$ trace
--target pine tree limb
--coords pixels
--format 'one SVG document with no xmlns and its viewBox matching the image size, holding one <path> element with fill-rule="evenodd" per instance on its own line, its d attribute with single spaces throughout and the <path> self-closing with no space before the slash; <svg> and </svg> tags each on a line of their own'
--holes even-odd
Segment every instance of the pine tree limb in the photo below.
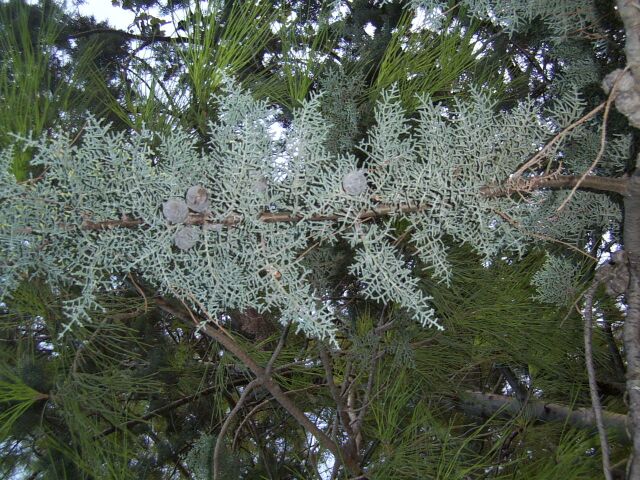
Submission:
<svg viewBox="0 0 640 480">
<path fill-rule="evenodd" d="M 467 415 L 483 417 L 491 417 L 498 412 L 508 415 L 518 415 L 522 409 L 522 403 L 515 398 L 509 396 L 472 391 L 465 391 L 458 394 L 456 403 Z M 530 398 L 526 406 L 528 414 L 540 421 L 549 422 L 565 422 L 577 428 L 594 428 L 596 424 L 592 408 L 579 408 L 573 409 L 567 406 Z M 603 423 L 606 428 L 616 433 L 619 441 L 624 442 L 630 441 L 626 434 L 627 428 L 627 415 L 603 411 Z"/>
<path fill-rule="evenodd" d="M 193 41 L 186 37 L 174 37 L 162 35 L 150 35 L 136 34 L 122 30 L 110 28 L 94 28 L 92 29 L 64 35 L 63 38 L 67 40 L 72 40 L 80 38 L 84 38 L 96 35 L 113 35 L 128 40 L 138 40 L 147 43 L 159 42 L 168 43 L 189 43 Z"/>
</svg>

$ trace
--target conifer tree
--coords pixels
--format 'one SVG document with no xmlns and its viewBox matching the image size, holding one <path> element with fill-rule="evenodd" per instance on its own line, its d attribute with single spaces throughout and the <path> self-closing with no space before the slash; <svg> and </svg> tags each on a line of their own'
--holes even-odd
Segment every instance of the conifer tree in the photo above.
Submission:
<svg viewBox="0 0 640 480">
<path fill-rule="evenodd" d="M 91 116 L 80 132 L 57 129 L 45 137 L 22 137 L 3 150 L 1 172 L 2 294 L 12 326 L 4 330 L 10 341 L 39 352 L 52 348 L 48 368 L 57 372 L 58 385 L 48 385 L 42 364 L 13 362 L 6 350 L 2 386 L 7 391 L 3 439 L 23 451 L 20 423 L 46 413 L 45 403 L 57 409 L 38 426 L 49 450 L 63 453 L 64 462 L 54 462 L 35 447 L 23 455 L 39 457 L 39 471 L 109 478 L 161 473 L 170 461 L 182 475 L 206 478 L 308 476 L 330 466 L 334 478 L 350 475 L 377 478 L 464 478 L 484 474 L 573 479 L 594 473 L 593 461 L 584 461 L 590 439 L 578 431 L 528 426 L 537 411 L 536 395 L 572 403 L 564 385 L 590 384 L 595 423 L 585 411 L 549 407 L 544 411 L 577 427 L 598 426 L 605 477 L 612 478 L 627 459 L 618 405 L 599 406 L 605 387 L 617 388 L 625 373 L 633 452 L 640 452 L 640 399 L 636 386 L 640 326 L 638 188 L 631 158 L 637 111 L 635 20 L 640 13 L 623 0 L 617 6 L 626 31 L 626 67 L 605 71 L 603 101 L 591 106 L 595 67 L 604 39 L 615 38 L 615 28 L 600 22 L 590 2 L 465 2 L 450 9 L 438 2 L 415 2 L 400 13 L 393 4 L 381 6 L 379 28 L 387 36 L 382 55 L 365 55 L 376 44 L 353 40 L 341 61 L 321 62 L 333 39 L 318 34 L 306 56 L 296 57 L 295 43 L 309 41 L 293 24 L 281 35 L 277 74 L 287 89 L 276 89 L 269 78 L 244 74 L 252 60 L 241 50 L 225 50 L 225 38 L 263 46 L 272 32 L 261 8 L 231 1 L 224 9 L 195 13 L 192 41 L 173 45 L 186 63 L 191 128 L 155 123 L 125 132 Z M 461 434 L 463 420 L 510 400 L 480 393 L 492 380 L 527 408 L 519 410 L 524 423 L 491 419 Z M 484 70 L 500 47 L 513 62 L 504 82 L 489 82 Z M 25 148 L 42 176 L 18 183 L 9 166 Z M 558 443 L 556 463 L 543 463 L 539 436 Z M 588 375 L 582 371 L 580 338 L 574 306 L 582 310 Z M 238 8 L 256 8 L 256 30 L 240 28 Z M 592 357 L 601 370 L 616 369 L 618 385 L 598 383 Z M 624 313 L 623 361 L 610 326 Z M 541 91 L 518 99 L 519 75 Z M 523 47 L 518 36 L 536 24 L 542 33 Z M 629 457 L 627 478 L 638 476 L 640 453 Z M 538 366 L 535 342 L 549 348 L 549 360 Z M 277 417 L 257 416 L 274 401 L 279 407 Z M 621 247 L 606 265 L 596 268 L 613 245 Z M 598 321 L 596 344 L 591 341 L 594 305 Z M 420 10 L 427 20 L 421 29 L 411 26 Z M 25 316 L 20 314 L 20 299 L 33 299 Z M 318 32 L 331 22 L 318 11 Z M 279 139 L 270 128 L 278 121 L 285 131 Z M 557 371 L 549 367 L 552 356 L 563 359 Z M 477 41 L 485 41 L 486 56 L 478 54 Z M 450 414 L 450 402 L 468 417 Z M 320 378 L 324 388 L 315 391 L 313 378 Z M 66 432 L 56 439 L 49 428 Z M 202 398 L 212 394 L 214 408 Z"/>
</svg>

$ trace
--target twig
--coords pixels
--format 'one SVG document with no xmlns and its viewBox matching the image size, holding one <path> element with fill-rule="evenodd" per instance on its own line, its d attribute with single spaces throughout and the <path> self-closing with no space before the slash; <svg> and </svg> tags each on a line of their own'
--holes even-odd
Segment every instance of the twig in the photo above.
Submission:
<svg viewBox="0 0 640 480">
<path fill-rule="evenodd" d="M 523 227 L 515 220 L 505 213 L 500 211 L 495 210 L 495 213 L 516 228 L 521 231 L 535 238 L 560 244 L 581 254 L 585 256 L 594 261 L 597 261 L 597 258 L 573 245 L 546 235 L 533 232 L 527 230 Z"/>
<path fill-rule="evenodd" d="M 275 361 L 283 347 L 289 332 L 291 321 L 286 326 L 281 335 L 279 341 L 266 366 L 263 375 L 255 379 L 248 384 L 243 391 L 238 401 L 225 420 L 217 437 L 213 457 L 213 474 L 214 480 L 217 480 L 219 473 L 219 457 L 224 437 L 233 419 L 242 406 L 251 390 L 257 386 L 262 385 L 265 380 L 270 377 Z"/>
<path fill-rule="evenodd" d="M 319 443 L 336 457 L 342 457 L 349 470 L 358 475 L 361 470 L 358 463 L 352 457 L 345 455 L 338 445 L 324 432 L 315 425 L 295 403 L 287 397 L 281 387 L 269 377 L 264 377 L 265 370 L 255 362 L 247 352 L 232 338 L 213 326 L 201 323 L 203 332 L 219 343 L 227 350 L 241 361 L 253 372 L 255 376 L 262 379 L 262 385 L 291 416 L 304 428 L 319 441 Z M 189 309 L 187 314 L 176 308 L 163 298 L 159 297 L 155 300 L 158 307 L 185 322 L 190 323 L 190 318 L 195 318 Z"/>
<path fill-rule="evenodd" d="M 332 363 L 328 353 L 322 345 L 318 346 L 320 358 L 325 370 L 326 378 L 329 390 L 337 406 L 338 416 L 350 439 L 353 439 L 353 431 L 350 424 L 349 418 L 347 414 L 343 399 L 335 384 L 332 369 Z"/>
<path fill-rule="evenodd" d="M 585 292 L 584 325 L 585 361 L 588 375 L 590 395 L 601 445 L 603 472 L 606 480 L 612 480 L 610 461 L 610 450 L 605 427 L 603 421 L 602 408 L 597 387 L 596 376 L 593 358 L 592 343 L 592 319 L 593 297 L 600 283 L 599 281 L 594 281 L 593 285 Z"/>
<path fill-rule="evenodd" d="M 361 430 L 364 419 L 366 413 L 373 388 L 373 383 L 377 370 L 378 360 L 385 354 L 379 355 L 380 345 L 380 336 L 384 331 L 384 327 L 393 323 L 394 320 L 384 323 L 386 308 L 386 304 L 383 308 L 378 322 L 379 324 L 374 331 L 376 335 L 376 344 L 371 354 L 369 374 L 365 391 L 355 424 L 352 426 L 356 437 L 362 437 Z"/>
<path fill-rule="evenodd" d="M 278 343 L 267 364 L 265 368 L 265 376 L 269 377 L 273 369 L 273 366 L 276 360 L 284 345 L 290 329 L 291 321 L 289 321 L 285 327 L 281 335 Z"/>
<path fill-rule="evenodd" d="M 234 435 L 232 446 L 234 446 L 237 442 L 238 436 L 243 427 L 260 408 L 274 400 L 274 398 L 267 398 L 253 407 L 245 416 L 242 421 L 238 426 Z M 295 389 L 284 392 L 285 395 L 290 395 L 318 387 L 314 385 L 315 386 L 311 386 L 298 389 Z"/>
<path fill-rule="evenodd" d="M 509 180 L 503 185 L 487 185 L 480 188 L 480 193 L 487 198 L 506 196 L 516 193 L 525 193 L 543 189 L 557 190 L 566 189 L 574 186 L 579 183 L 582 188 L 596 191 L 617 193 L 625 196 L 628 186 L 628 179 L 624 177 L 612 177 L 588 176 L 583 178 L 573 175 L 558 175 L 554 173 L 541 176 L 513 179 Z"/>
<path fill-rule="evenodd" d="M 339 214 L 315 215 L 306 216 L 299 214 L 293 214 L 289 212 L 264 212 L 259 215 L 258 220 L 264 223 L 296 223 L 305 221 L 318 222 L 334 222 L 342 220 L 347 220 L 352 217 Z M 402 204 L 400 205 L 380 205 L 370 209 L 362 211 L 355 216 L 356 220 L 364 221 L 397 213 L 414 213 L 429 210 L 429 205 L 416 205 Z M 145 221 L 141 219 L 124 218 L 120 219 L 109 219 L 95 222 L 85 217 L 80 227 L 85 230 L 96 231 L 109 230 L 115 228 L 136 228 L 145 226 Z M 188 225 L 195 225 L 216 224 L 231 227 L 241 224 L 244 220 L 243 216 L 236 214 L 231 214 L 220 220 L 213 220 L 209 214 L 191 213 L 184 223 Z M 33 233 L 34 229 L 30 227 L 23 228 L 20 233 Z M 60 224 L 59 228 L 78 228 L 75 224 L 64 225 Z"/>
<path fill-rule="evenodd" d="M 615 94 L 620 80 L 630 67 L 626 67 L 623 71 L 618 74 L 615 80 L 608 98 L 606 102 L 602 125 L 602 130 L 600 140 L 600 147 L 596 157 L 589 168 L 583 173 L 568 195 L 557 209 L 558 212 L 564 209 L 565 205 L 568 203 L 587 176 L 592 171 L 603 156 L 606 144 L 606 139 L 607 123 L 611 106 L 615 98 Z"/>
<path fill-rule="evenodd" d="M 574 129 L 592 118 L 601 110 L 605 107 L 605 102 L 603 102 L 582 117 L 571 124 L 562 130 L 557 134 L 535 155 L 521 167 L 512 175 L 512 178 L 520 177 L 526 170 L 538 164 L 544 155 L 570 132 Z"/>
<path fill-rule="evenodd" d="M 234 447 L 237 441 L 239 433 L 241 432 L 244 425 L 257 411 L 265 405 L 274 400 L 271 398 L 267 398 L 253 407 L 244 417 L 241 422 L 238 426 L 236 430 L 232 444 L 232 448 Z M 288 394 L 293 392 L 289 392 L 285 392 Z"/>
<path fill-rule="evenodd" d="M 145 293 L 141 287 L 137 284 L 132 274 L 130 273 L 129 272 L 128 276 L 130 280 L 139 294 L 143 297 L 144 301 L 144 308 L 145 314 L 148 310 L 148 302 L 147 297 Z"/>
<path fill-rule="evenodd" d="M 234 417 L 242 407 L 249 393 L 256 387 L 262 383 L 261 378 L 256 378 L 249 383 L 244 389 L 240 397 L 224 422 L 217 437 L 214 449 L 213 458 L 213 480 L 218 480 L 219 476 L 219 461 L 220 453 L 224 437 Z"/>
</svg>

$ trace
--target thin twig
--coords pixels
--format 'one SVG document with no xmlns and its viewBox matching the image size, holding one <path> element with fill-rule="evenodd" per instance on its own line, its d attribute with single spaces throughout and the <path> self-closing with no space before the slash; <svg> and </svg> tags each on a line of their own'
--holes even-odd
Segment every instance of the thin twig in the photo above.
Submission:
<svg viewBox="0 0 640 480">
<path fill-rule="evenodd" d="M 495 210 L 495 213 L 516 228 L 526 234 L 538 239 L 552 242 L 560 244 L 581 254 L 585 256 L 594 261 L 597 261 L 597 258 L 575 246 L 568 243 L 552 237 L 546 235 L 533 232 L 527 230 L 523 227 L 515 220 L 505 213 L 500 211 Z"/>
<path fill-rule="evenodd" d="M 231 411 L 225 420 L 216 439 L 213 456 L 213 480 L 218 480 L 220 463 L 219 461 L 221 449 L 224 439 L 224 437 L 233 419 L 243 405 L 250 392 L 256 387 L 262 383 L 262 379 L 256 378 L 249 383 L 244 389 L 240 397 Z"/>
<path fill-rule="evenodd" d="M 538 164 L 547 152 L 574 129 L 592 118 L 601 110 L 605 107 L 605 102 L 603 102 L 582 117 L 571 124 L 562 130 L 557 134 L 535 155 L 521 167 L 512 175 L 512 178 L 520 177 L 528 169 Z"/>
<path fill-rule="evenodd" d="M 239 433 L 247 422 L 250 420 L 253 415 L 265 405 L 275 400 L 273 397 L 271 397 L 264 400 L 253 407 L 244 417 L 242 421 L 238 426 L 233 440 L 232 447 L 236 445 Z M 314 385 L 298 389 L 289 390 L 283 393 L 286 395 L 290 395 L 317 388 L 318 386 Z"/>
<path fill-rule="evenodd" d="M 384 323 L 386 310 L 386 304 L 382 310 L 378 323 L 379 325 L 374 331 L 376 335 L 376 343 L 375 347 L 372 351 L 370 362 L 370 368 L 365 391 L 361 404 L 360 410 L 355 423 L 352 427 L 356 435 L 361 437 L 361 429 L 368 406 L 372 391 L 375 377 L 377 370 L 378 360 L 383 355 L 379 355 L 380 345 L 381 340 L 380 336 L 384 331 L 383 327 L 387 325 L 392 324 L 394 320 Z"/>
<path fill-rule="evenodd" d="M 615 94 L 618 87 L 619 82 L 630 67 L 627 66 L 624 70 L 617 75 L 611 90 L 609 97 L 606 101 L 602 125 L 602 130 L 600 138 L 600 148 L 594 160 L 591 165 L 581 176 L 568 195 L 557 209 L 559 213 L 572 198 L 577 190 L 588 175 L 593 170 L 604 154 L 606 143 L 606 139 L 607 123 L 611 106 L 615 98 Z"/>
<path fill-rule="evenodd" d="M 219 472 L 219 457 L 222 444 L 226 433 L 233 418 L 241 408 L 249 392 L 258 385 L 262 385 L 270 376 L 275 362 L 284 345 L 289 332 L 291 321 L 286 326 L 281 335 L 279 341 L 266 366 L 263 375 L 255 379 L 248 384 L 243 391 L 237 403 L 227 417 L 217 437 L 213 458 L 213 474 L 214 480 L 217 480 Z"/>
<path fill-rule="evenodd" d="M 326 379 L 329 390 L 336 404 L 338 416 L 350 439 L 353 439 L 353 431 L 350 424 L 349 418 L 347 414 L 343 399 L 338 390 L 334 380 L 333 374 L 332 363 L 328 353 L 322 345 L 318 345 L 318 349 L 320 358 L 325 370 Z"/>
<path fill-rule="evenodd" d="M 600 283 L 601 282 L 595 281 L 585 294 L 584 325 L 585 361 L 587 370 L 591 400 L 597 427 L 600 439 L 602 455 L 602 462 L 604 474 L 606 480 L 612 480 L 610 461 L 610 450 L 606 431 L 603 420 L 602 409 L 597 387 L 596 376 L 593 358 L 592 343 L 592 319 L 593 297 Z"/>
<path fill-rule="evenodd" d="M 129 272 L 128 276 L 130 280 L 139 294 L 143 297 L 144 303 L 144 308 L 145 314 L 148 310 L 148 302 L 147 297 L 145 293 L 141 287 L 137 284 L 132 274 L 130 273 Z"/>
<path fill-rule="evenodd" d="M 289 321 L 285 327 L 281 335 L 278 343 L 267 364 L 265 368 L 265 374 L 264 372 L 265 377 L 270 377 L 273 369 L 273 366 L 276 360 L 284 345 L 290 329 L 291 321 Z"/>
</svg>

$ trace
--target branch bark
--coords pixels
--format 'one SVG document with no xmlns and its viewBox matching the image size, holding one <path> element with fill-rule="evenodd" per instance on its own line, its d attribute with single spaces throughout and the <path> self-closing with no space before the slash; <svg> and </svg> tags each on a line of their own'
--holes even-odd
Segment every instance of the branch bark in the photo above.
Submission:
<svg viewBox="0 0 640 480">
<path fill-rule="evenodd" d="M 313 215 L 307 216 L 285 212 L 264 212 L 259 215 L 259 220 L 265 223 L 297 223 L 302 221 L 321 222 L 336 222 L 347 217 L 336 214 L 326 215 Z M 380 205 L 368 210 L 363 210 L 357 217 L 360 221 L 378 217 L 387 216 L 394 213 L 411 213 L 428 210 L 429 206 L 403 205 L 394 206 L 388 205 Z M 86 218 L 82 223 L 81 228 L 85 230 L 100 231 L 115 228 L 133 228 L 145 226 L 144 220 L 127 218 L 119 220 L 112 219 L 95 222 Z M 236 226 L 244 221 L 242 215 L 232 214 L 219 221 L 214 220 L 204 213 L 191 213 L 184 224 L 191 225 L 215 224 L 229 226 Z M 31 233 L 29 230 L 22 233 Z"/>
<path fill-rule="evenodd" d="M 500 411 L 505 414 L 512 415 L 518 415 L 524 406 L 516 398 L 502 395 L 485 393 L 474 391 L 466 391 L 459 394 L 457 400 L 459 406 L 468 414 L 472 416 L 489 417 Z M 572 409 L 563 405 L 541 401 L 530 398 L 526 405 L 527 410 L 530 415 L 541 421 L 567 422 L 572 425 L 579 428 L 596 428 L 596 422 L 592 408 L 582 408 Z M 616 433 L 620 442 L 629 442 L 626 432 L 627 422 L 627 415 L 603 411 L 603 423 L 606 428 Z"/>
<path fill-rule="evenodd" d="M 629 181 L 628 190 L 624 198 L 624 214 L 623 237 L 624 249 L 628 255 L 629 277 L 629 284 L 626 292 L 627 308 L 624 330 L 624 345 L 627 364 L 627 387 L 630 423 L 633 440 L 633 451 L 627 470 L 628 479 L 640 479 L 640 155 L 636 160 L 636 169 Z M 616 4 L 625 28 L 626 37 L 625 46 L 626 60 L 634 81 L 633 89 L 636 95 L 640 94 L 640 9 L 637 1 L 627 0 L 617 0 Z"/>
<path fill-rule="evenodd" d="M 628 478 L 633 479 L 640 478 L 640 177 L 637 170 L 630 182 L 628 195 L 624 198 L 624 226 L 623 241 L 629 264 L 629 283 L 626 294 L 627 310 L 623 333 L 623 340 L 627 365 L 627 387 L 630 421 L 633 438 L 633 455 L 629 467 Z"/>
<path fill-rule="evenodd" d="M 610 452 L 606 429 L 604 426 L 602 407 L 596 381 L 596 375 L 593 357 L 592 338 L 592 334 L 593 322 L 592 318 L 593 298 L 601 281 L 595 281 L 585 294 L 584 321 L 584 332 L 585 362 L 588 374 L 589 387 L 593 411 L 600 440 L 601 446 L 603 470 L 604 474 L 606 480 L 612 480 L 612 475 L 610 461 Z"/>
<path fill-rule="evenodd" d="M 350 422 L 343 399 L 334 381 L 332 363 L 328 353 L 322 344 L 318 346 L 320 358 L 325 370 L 326 379 L 330 392 L 336 403 L 339 418 L 350 439 L 354 437 Z"/>
<path fill-rule="evenodd" d="M 288 398 L 279 385 L 266 375 L 265 369 L 256 363 L 235 341 L 220 330 L 210 325 L 205 324 L 200 328 L 206 335 L 215 340 L 247 366 L 260 381 L 262 385 L 288 413 L 296 419 L 298 423 L 316 438 L 321 445 L 332 453 L 336 458 L 340 458 L 352 474 L 358 476 L 361 472 L 358 462 L 349 455 L 345 454 L 332 439 L 316 426 L 292 400 Z M 188 324 L 193 324 L 191 316 L 182 309 L 176 308 L 164 298 L 156 298 L 156 303 L 161 309 Z"/>
<path fill-rule="evenodd" d="M 235 405 L 225 420 L 216 439 L 213 456 L 213 464 L 212 468 L 213 472 L 213 480 L 217 480 L 219 477 L 220 464 L 219 460 L 224 437 L 233 420 L 233 419 L 242 407 L 250 392 L 262 382 L 257 378 L 247 384 Z"/>
<path fill-rule="evenodd" d="M 580 189 L 585 189 L 626 195 L 629 179 L 623 177 L 617 178 L 593 176 L 588 176 L 581 180 L 581 176 L 571 176 L 545 176 L 526 179 L 521 178 L 513 182 L 507 182 L 503 185 L 485 186 L 480 189 L 480 194 L 488 198 L 506 196 L 517 193 L 524 193 L 542 189 L 568 189 L 579 185 Z M 263 212 L 258 217 L 259 221 L 266 223 L 296 223 L 304 221 L 317 222 L 335 222 L 347 218 L 340 214 L 312 215 L 293 214 L 289 212 Z M 428 211 L 431 205 L 419 205 L 409 204 L 391 205 L 381 204 L 369 209 L 361 211 L 356 217 L 361 221 L 390 215 L 396 213 L 412 213 Z M 111 219 L 95 221 L 85 217 L 81 225 L 82 230 L 99 231 L 116 228 L 136 228 L 145 226 L 144 219 L 125 218 L 119 219 Z M 245 220 L 241 214 L 232 214 L 220 220 L 213 219 L 210 214 L 191 212 L 184 224 L 191 225 L 223 225 L 229 227 L 239 225 Z M 31 234 L 36 230 L 30 227 L 22 230 L 21 233 Z M 75 228 L 72 224 L 68 228 Z"/>
<path fill-rule="evenodd" d="M 481 188 L 481 193 L 486 197 L 490 198 L 494 197 L 507 196 L 515 193 L 526 192 L 543 189 L 559 190 L 572 188 L 578 185 L 583 189 L 615 193 L 624 195 L 627 189 L 628 179 L 623 177 L 618 178 L 594 176 L 587 176 L 581 181 L 581 176 L 571 175 L 555 175 L 553 176 L 544 176 L 528 178 L 519 178 L 513 182 L 507 182 L 503 185 L 493 186 L 488 186 Z"/>
</svg>

